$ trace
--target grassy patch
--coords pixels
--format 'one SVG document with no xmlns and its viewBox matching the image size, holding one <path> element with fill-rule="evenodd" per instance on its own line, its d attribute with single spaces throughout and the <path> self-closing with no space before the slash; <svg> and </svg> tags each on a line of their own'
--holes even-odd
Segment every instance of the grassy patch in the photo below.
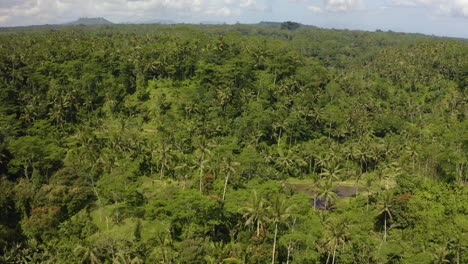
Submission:
<svg viewBox="0 0 468 264">
<path fill-rule="evenodd" d="M 115 209 L 120 205 L 108 205 L 94 210 L 91 214 L 93 221 L 100 230 L 93 236 L 101 236 L 117 240 L 131 240 L 135 239 L 134 233 L 138 220 L 141 224 L 141 240 L 147 240 L 153 238 L 160 232 L 160 228 L 161 224 L 157 221 L 149 221 L 131 217 L 123 219 L 116 223 Z"/>
</svg>

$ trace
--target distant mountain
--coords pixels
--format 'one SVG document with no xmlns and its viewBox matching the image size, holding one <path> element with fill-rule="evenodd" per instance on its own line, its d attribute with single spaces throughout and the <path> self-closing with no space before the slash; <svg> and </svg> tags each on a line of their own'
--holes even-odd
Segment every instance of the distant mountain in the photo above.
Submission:
<svg viewBox="0 0 468 264">
<path fill-rule="evenodd" d="M 115 24 L 101 17 L 96 17 L 98 18 L 80 18 L 77 20 L 69 23 L 63 24 L 66 25 L 106 25 Z"/>
<path fill-rule="evenodd" d="M 283 22 L 266 21 L 265 21 L 262 21 L 257 24 L 259 25 L 268 25 L 277 26 L 281 26 L 281 25 Z M 316 28 L 318 27 L 311 25 L 307 25 L 299 23 L 301 27 L 305 27 Z"/>
<path fill-rule="evenodd" d="M 262 25 L 267 25 L 280 26 L 282 22 L 278 22 L 266 21 L 262 21 L 257 24 Z"/>
<path fill-rule="evenodd" d="M 155 24 L 168 25 L 172 25 L 179 24 L 173 20 L 155 19 L 151 19 L 153 20 L 137 20 L 121 22 L 118 24 L 130 24 L 134 25 L 145 24 Z"/>
<path fill-rule="evenodd" d="M 225 22 L 217 21 L 202 21 L 198 24 L 207 25 L 220 25 L 225 24 Z"/>
<path fill-rule="evenodd" d="M 155 20 L 151 20 L 147 21 L 141 23 L 146 24 L 167 24 L 165 25 L 177 24 L 176 22 L 172 20 L 168 20 L 154 19 Z"/>
</svg>

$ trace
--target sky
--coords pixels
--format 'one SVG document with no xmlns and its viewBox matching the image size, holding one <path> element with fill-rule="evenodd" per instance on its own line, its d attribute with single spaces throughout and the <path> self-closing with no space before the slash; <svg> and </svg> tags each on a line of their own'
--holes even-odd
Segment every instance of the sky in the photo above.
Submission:
<svg viewBox="0 0 468 264">
<path fill-rule="evenodd" d="M 375 30 L 421 33 L 432 35 L 468 38 L 468 0 L 0 0 L 0 26 L 21 26 L 47 24 L 59 24 L 73 21 L 81 17 L 103 17 L 115 23 L 136 23 L 157 20 L 170 20 L 180 23 L 223 22 L 228 24 L 237 23 L 257 23 L 261 21 L 293 21 L 325 28 Z"/>
</svg>

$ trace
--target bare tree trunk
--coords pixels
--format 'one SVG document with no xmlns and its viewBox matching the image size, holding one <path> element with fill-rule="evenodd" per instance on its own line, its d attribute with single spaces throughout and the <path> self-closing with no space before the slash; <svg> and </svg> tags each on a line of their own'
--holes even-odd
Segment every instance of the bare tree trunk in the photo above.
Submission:
<svg viewBox="0 0 468 264">
<path fill-rule="evenodd" d="M 386 213 L 384 216 L 384 243 L 386 240 L 387 232 L 387 228 L 386 224 L 387 220 Z"/>
<path fill-rule="evenodd" d="M 335 243 L 334 252 L 333 250 L 333 255 L 332 264 L 336 263 L 335 262 L 336 249 L 336 245 Z"/>
<path fill-rule="evenodd" d="M 26 179 L 28 179 L 29 181 L 28 170 L 28 165 L 25 165 L 24 168 L 24 172 Z"/>
<path fill-rule="evenodd" d="M 369 204 L 369 197 L 370 193 L 368 192 L 367 196 L 367 200 L 366 209 L 368 212 Z"/>
<path fill-rule="evenodd" d="M 287 260 L 286 264 L 289 264 L 290 255 L 292 247 L 291 244 L 288 244 L 287 251 Z"/>
<path fill-rule="evenodd" d="M 278 142 L 277 143 L 279 149 L 280 146 L 281 138 L 282 130 L 280 127 L 279 133 Z"/>
<path fill-rule="evenodd" d="M 314 210 L 316 210 L 316 205 L 317 197 L 314 193 Z"/>
<path fill-rule="evenodd" d="M 225 200 L 225 196 L 228 182 L 230 174 L 229 176 L 229 172 L 226 177 L 225 183 L 224 186 L 223 194 L 222 198 L 223 202 Z"/>
<path fill-rule="evenodd" d="M 349 161 L 349 157 L 347 154 L 346 159 L 346 161 L 347 175 L 349 175 L 349 164 L 348 166 Z"/>
<path fill-rule="evenodd" d="M 272 255 L 272 264 L 274 264 L 275 260 L 276 246 L 277 235 L 277 231 L 278 227 L 277 228 L 278 223 L 276 221 L 275 226 L 275 228 L 274 241 Z"/>
<path fill-rule="evenodd" d="M 202 192 L 202 180 L 203 166 L 201 163 L 200 166 L 199 175 L 200 179 L 199 186 L 200 192 Z"/>
<path fill-rule="evenodd" d="M 259 233 L 260 225 L 258 219 L 257 220 L 257 237 L 259 237 Z"/>
</svg>

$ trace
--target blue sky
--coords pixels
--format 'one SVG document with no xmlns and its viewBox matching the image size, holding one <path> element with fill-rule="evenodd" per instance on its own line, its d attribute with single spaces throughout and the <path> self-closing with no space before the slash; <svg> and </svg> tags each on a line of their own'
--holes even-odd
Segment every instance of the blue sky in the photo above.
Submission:
<svg viewBox="0 0 468 264">
<path fill-rule="evenodd" d="M 0 0 L 0 26 L 22 26 L 36 24 L 53 24 L 73 21 L 80 17 L 104 17 L 116 23 L 125 22 L 141 22 L 158 19 L 189 23 L 198 23 L 204 21 L 211 21 L 231 23 L 256 23 L 260 21 L 284 21 L 289 20 L 326 28 L 353 29 L 360 29 L 373 31 L 377 29 L 419 33 L 468 38 L 468 0 L 290 0 Z"/>
</svg>

